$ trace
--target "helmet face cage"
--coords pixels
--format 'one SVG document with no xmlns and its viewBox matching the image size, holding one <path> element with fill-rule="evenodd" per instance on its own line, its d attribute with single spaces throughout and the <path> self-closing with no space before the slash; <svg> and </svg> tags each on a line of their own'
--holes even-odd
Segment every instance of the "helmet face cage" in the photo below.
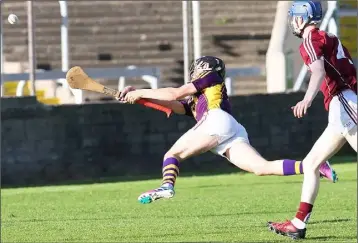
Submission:
<svg viewBox="0 0 358 243">
<path fill-rule="evenodd" d="M 289 13 L 288 21 L 288 25 L 290 29 L 295 36 L 302 37 L 302 34 L 304 29 L 307 25 L 309 21 L 305 14 L 297 14 Z"/>
<path fill-rule="evenodd" d="M 206 75 L 211 72 L 218 72 L 218 73 L 224 80 L 225 76 L 225 66 L 224 62 L 220 59 L 216 57 L 210 56 L 203 56 L 194 61 L 191 65 L 189 71 L 190 76 L 190 80 L 191 82 Z"/>
<path fill-rule="evenodd" d="M 322 8 L 320 2 L 308 1 L 297 1 L 292 4 L 292 5 L 288 13 L 288 24 L 293 34 L 299 37 L 302 37 L 302 34 L 305 27 L 310 24 L 317 24 L 321 21 L 322 15 Z"/>
</svg>

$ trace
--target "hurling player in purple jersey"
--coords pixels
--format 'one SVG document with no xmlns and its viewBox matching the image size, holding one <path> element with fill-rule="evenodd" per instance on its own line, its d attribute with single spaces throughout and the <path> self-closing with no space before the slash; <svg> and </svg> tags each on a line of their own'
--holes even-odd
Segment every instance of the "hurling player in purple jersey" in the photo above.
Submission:
<svg viewBox="0 0 358 243">
<path fill-rule="evenodd" d="M 118 99 L 122 102 L 134 104 L 138 99 L 145 98 L 153 102 L 170 108 L 174 113 L 186 115 L 193 117 L 197 121 L 196 125 L 179 138 L 177 142 L 170 148 L 164 156 L 162 169 L 163 179 L 160 187 L 141 194 L 138 199 L 142 203 L 150 203 L 158 199 L 165 198 L 171 198 L 175 195 L 174 187 L 179 171 L 180 163 L 189 158 L 205 152 L 210 151 L 229 160 L 232 163 L 243 170 L 254 173 L 257 175 L 282 175 L 286 176 L 291 175 L 302 174 L 303 170 L 301 161 L 287 159 L 272 161 L 268 161 L 261 156 L 250 144 L 246 130 L 231 114 L 231 105 L 227 93 L 225 85 L 225 63 L 219 58 L 211 56 L 204 56 L 194 61 L 190 68 L 190 82 L 180 87 L 176 88 L 144 89 L 136 90 L 132 87 L 126 87 Z M 334 182 L 337 180 L 336 174 L 330 166 L 328 162 L 321 165 L 321 175 Z"/>
</svg>

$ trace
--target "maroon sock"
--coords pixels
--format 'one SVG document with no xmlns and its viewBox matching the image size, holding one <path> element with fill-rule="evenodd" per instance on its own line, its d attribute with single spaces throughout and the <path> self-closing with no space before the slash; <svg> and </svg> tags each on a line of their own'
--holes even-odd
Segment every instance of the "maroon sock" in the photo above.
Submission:
<svg viewBox="0 0 358 243">
<path fill-rule="evenodd" d="M 312 211 L 313 205 L 305 202 L 300 202 L 299 208 L 296 214 L 296 218 L 300 219 L 302 222 L 307 223 L 310 217 Z"/>
</svg>

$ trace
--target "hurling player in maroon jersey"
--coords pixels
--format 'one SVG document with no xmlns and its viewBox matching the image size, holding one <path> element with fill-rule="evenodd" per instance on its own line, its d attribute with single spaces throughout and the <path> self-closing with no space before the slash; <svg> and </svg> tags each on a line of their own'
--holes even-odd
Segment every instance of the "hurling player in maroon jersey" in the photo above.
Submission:
<svg viewBox="0 0 358 243">
<path fill-rule="evenodd" d="M 299 49 L 303 60 L 311 72 L 311 76 L 308 88 L 302 101 L 298 102 L 292 109 L 295 117 L 300 118 L 304 116 L 307 112 L 319 90 L 321 90 L 324 96 L 324 104 L 325 108 L 328 112 L 328 124 L 322 135 L 318 139 L 309 153 L 303 161 L 304 179 L 302 189 L 301 200 L 296 217 L 283 223 L 271 222 L 268 223 L 269 229 L 278 234 L 284 235 L 296 239 L 301 238 L 305 238 L 306 232 L 306 225 L 311 214 L 314 202 L 318 193 L 319 185 L 319 166 L 332 156 L 347 142 L 357 152 L 357 87 L 356 70 L 348 50 L 344 47 L 336 36 L 318 29 L 317 24 L 322 20 L 322 10 L 320 2 L 308 1 L 298 1 L 293 3 L 289 11 L 289 25 L 295 35 L 303 39 Z"/>
</svg>

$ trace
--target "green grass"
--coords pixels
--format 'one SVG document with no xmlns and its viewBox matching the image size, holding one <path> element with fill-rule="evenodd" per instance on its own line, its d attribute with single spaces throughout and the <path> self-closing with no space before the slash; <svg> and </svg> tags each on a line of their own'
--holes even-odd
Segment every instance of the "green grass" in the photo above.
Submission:
<svg viewBox="0 0 358 243">
<path fill-rule="evenodd" d="M 231 174 L 226 175 L 195 177 L 183 177 L 178 179 L 176 195 L 173 199 L 160 201 L 147 205 L 142 205 L 137 202 L 137 198 L 140 193 L 158 186 L 159 180 L 100 184 L 10 189 L 3 189 L 1 195 L 1 242 L 209 242 L 293 242 L 289 239 L 269 232 L 266 227 L 266 220 L 284 220 L 294 216 L 300 197 L 302 176 L 280 177 L 259 177 L 249 174 Z M 341 179 L 336 185 L 322 179 L 320 194 L 315 205 L 307 233 L 305 242 L 356 242 L 357 236 L 357 163 L 352 163 L 334 165 Z"/>
</svg>

